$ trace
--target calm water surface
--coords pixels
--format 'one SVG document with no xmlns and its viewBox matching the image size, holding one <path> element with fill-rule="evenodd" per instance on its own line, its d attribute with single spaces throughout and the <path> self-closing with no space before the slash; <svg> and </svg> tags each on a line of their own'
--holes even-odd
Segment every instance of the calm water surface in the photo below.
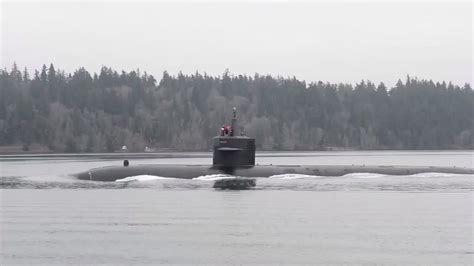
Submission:
<svg viewBox="0 0 474 266">
<path fill-rule="evenodd" d="M 67 175 L 95 167 L 120 164 L 124 157 L 129 158 L 132 164 L 145 163 L 209 164 L 209 153 L 181 153 L 177 154 L 139 155 L 135 154 L 117 155 L 110 154 L 78 156 L 0 156 L 0 265 L 128 264 L 310 264 L 454 265 L 472 265 L 474 257 L 473 244 L 473 206 L 474 176 L 430 173 L 407 176 L 393 176 L 359 173 L 336 177 L 298 176 L 289 174 L 266 179 L 257 179 L 257 189 L 245 191 L 220 191 L 212 189 L 213 181 L 224 176 L 204 176 L 194 180 L 182 180 L 148 176 L 132 177 L 130 182 L 101 182 L 79 181 Z M 263 153 L 256 159 L 259 164 L 341 164 L 390 165 L 419 165 L 473 167 L 473 151 L 423 152 L 331 152 L 309 153 Z"/>
</svg>

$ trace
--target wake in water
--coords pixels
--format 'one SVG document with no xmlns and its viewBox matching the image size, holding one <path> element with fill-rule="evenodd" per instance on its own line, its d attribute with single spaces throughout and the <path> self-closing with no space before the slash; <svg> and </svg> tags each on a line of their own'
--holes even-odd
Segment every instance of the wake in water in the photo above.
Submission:
<svg viewBox="0 0 474 266">
<path fill-rule="evenodd" d="M 233 178 L 237 178 L 237 176 L 222 174 L 215 174 L 211 175 L 206 175 L 197 177 L 192 179 L 193 180 L 210 181 L 215 181 L 223 179 Z"/>
<path fill-rule="evenodd" d="M 341 177 L 350 178 L 356 178 L 369 179 L 376 178 L 389 177 L 389 175 L 380 174 L 372 173 L 351 173 L 343 176 Z"/>
<path fill-rule="evenodd" d="M 274 175 L 269 177 L 271 179 L 277 179 L 290 180 L 294 179 L 311 178 L 325 178 L 322 176 L 309 175 L 301 174 L 282 174 L 278 175 Z"/>
<path fill-rule="evenodd" d="M 445 191 L 449 192 L 466 191 L 474 191 L 474 175 L 467 175 L 436 173 L 427 173 L 402 176 L 395 176 L 367 173 L 353 173 L 342 176 L 331 177 L 295 174 L 289 174 L 275 175 L 268 178 L 257 178 L 257 184 L 255 190 L 293 190 L 316 191 L 426 191 Z M 55 176 L 47 175 L 20 177 L 0 177 L 0 189 L 48 189 L 52 188 L 75 189 L 139 189 L 144 188 L 161 190 L 166 189 L 212 189 L 214 182 L 221 179 L 236 178 L 236 176 L 220 174 L 202 176 L 191 179 L 181 179 L 149 175 L 130 176 L 113 182 L 78 180 L 70 176 Z"/>
<path fill-rule="evenodd" d="M 171 179 L 175 179 L 173 178 L 163 177 L 159 176 L 149 175 L 138 175 L 136 176 L 132 176 L 121 179 L 116 180 L 115 182 L 122 182 L 141 181 L 151 181 L 156 180 Z"/>
</svg>

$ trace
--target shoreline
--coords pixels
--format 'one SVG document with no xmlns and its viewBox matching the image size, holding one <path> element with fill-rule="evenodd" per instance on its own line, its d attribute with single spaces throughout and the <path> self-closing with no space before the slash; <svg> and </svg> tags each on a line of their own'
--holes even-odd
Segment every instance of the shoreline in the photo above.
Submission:
<svg viewBox="0 0 474 266">
<path fill-rule="evenodd" d="M 0 153 L 0 159 L 5 158 L 19 158 L 42 157 L 48 157 L 53 158 L 57 157 L 86 158 L 167 158 L 173 157 L 180 158 L 193 157 L 208 158 L 212 157 L 212 151 L 180 151 L 176 150 L 174 151 L 137 152 L 102 152 L 80 153 L 43 152 L 4 153 Z M 288 151 L 284 150 L 264 151 L 257 151 L 255 155 L 260 156 L 270 154 L 273 156 L 285 156 L 288 154 L 297 154 L 304 157 L 306 153 L 309 156 L 319 153 L 324 154 L 330 154 L 366 152 L 411 152 L 409 153 L 417 152 L 421 153 L 426 152 L 470 152 L 474 153 L 474 149 L 456 149 L 434 150 L 408 150 L 410 149 L 403 150 L 387 149 L 385 150 L 294 150 Z"/>
</svg>

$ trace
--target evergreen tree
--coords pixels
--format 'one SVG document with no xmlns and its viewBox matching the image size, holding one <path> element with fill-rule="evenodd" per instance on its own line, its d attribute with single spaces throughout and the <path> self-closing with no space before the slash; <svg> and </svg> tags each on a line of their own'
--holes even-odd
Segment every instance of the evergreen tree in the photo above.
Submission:
<svg viewBox="0 0 474 266">
<path fill-rule="evenodd" d="M 293 77 L 284 78 L 256 74 L 252 76 L 234 75 L 227 70 L 219 78 L 196 72 L 191 75 L 180 74 L 173 76 L 165 71 L 160 81 L 156 81 L 153 76 L 139 70 L 118 72 L 105 66 L 97 73 L 90 73 L 82 67 L 71 74 L 56 69 L 53 64 L 43 66 L 41 71 L 35 70 L 31 80 L 26 67 L 22 74 L 15 63 L 9 71 L 0 69 L 0 145 L 17 145 L 25 150 L 31 150 L 33 144 L 42 145 L 58 152 L 90 152 L 115 151 L 125 144 L 133 151 L 141 151 L 146 146 L 161 149 L 186 150 L 208 150 L 211 144 L 210 139 L 219 127 L 230 120 L 232 106 L 239 108 L 241 130 L 256 138 L 259 149 L 307 150 L 340 148 L 357 149 L 474 149 L 474 93 L 469 83 L 461 87 L 451 83 L 420 80 L 407 75 L 405 83 L 399 80 L 393 88 L 363 80 L 354 85 L 318 82 L 308 84 Z"/>
</svg>

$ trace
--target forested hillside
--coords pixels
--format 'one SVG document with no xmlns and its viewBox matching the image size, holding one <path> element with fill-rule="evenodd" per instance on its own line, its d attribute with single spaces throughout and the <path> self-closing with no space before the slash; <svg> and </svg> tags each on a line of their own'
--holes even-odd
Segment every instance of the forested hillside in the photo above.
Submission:
<svg viewBox="0 0 474 266">
<path fill-rule="evenodd" d="M 355 84 L 307 83 L 301 80 L 263 75 L 245 76 L 228 73 L 215 77 L 202 74 L 171 76 L 165 72 L 159 80 L 141 71 L 121 72 L 105 67 L 98 73 L 90 73 L 83 67 L 70 74 L 56 69 L 52 64 L 30 74 L 27 70 L 19 70 L 15 64 L 11 69 L 0 70 L 0 146 L 17 146 L 26 151 L 36 145 L 53 152 L 95 152 L 116 151 L 125 144 L 131 151 L 143 151 L 145 145 L 160 150 L 209 150 L 211 146 L 210 138 L 216 134 L 221 125 L 230 122 L 233 105 L 238 108 L 240 125 L 247 135 L 257 138 L 257 148 L 261 150 L 382 149 L 472 149 L 474 145 L 474 119 L 473 112 L 474 94 L 469 84 L 461 86 L 407 77 L 391 88 L 365 80 Z"/>
</svg>

